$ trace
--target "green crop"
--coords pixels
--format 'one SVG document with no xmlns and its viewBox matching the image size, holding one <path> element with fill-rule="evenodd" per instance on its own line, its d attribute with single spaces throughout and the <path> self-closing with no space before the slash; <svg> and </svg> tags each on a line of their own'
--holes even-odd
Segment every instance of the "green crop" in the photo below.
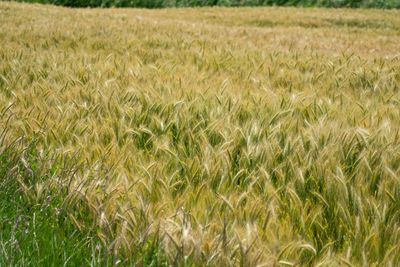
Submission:
<svg viewBox="0 0 400 267">
<path fill-rule="evenodd" d="M 400 8 L 400 4 L 399 0 L 17 0 L 22 2 L 41 3 L 52 4 L 73 7 L 139 7 L 152 8 L 175 7 L 188 7 L 211 6 L 229 6 L 233 7 L 240 6 L 291 6 L 314 7 L 332 7 L 336 8 L 340 7 L 361 8 Z"/>
<path fill-rule="evenodd" d="M 2 226 L 0 234 L 0 265 L 46 265 L 219 266 L 344 266 L 393 266 L 400 262 L 400 13 L 396 10 L 372 10 L 281 8 L 221 8 L 149 10 L 145 9 L 71 9 L 51 6 L 0 2 L 0 213 Z"/>
</svg>

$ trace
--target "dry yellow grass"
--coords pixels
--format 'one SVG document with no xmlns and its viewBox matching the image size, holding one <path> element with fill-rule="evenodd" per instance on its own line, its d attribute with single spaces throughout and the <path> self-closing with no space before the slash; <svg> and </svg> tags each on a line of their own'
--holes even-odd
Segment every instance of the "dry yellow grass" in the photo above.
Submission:
<svg viewBox="0 0 400 267">
<path fill-rule="evenodd" d="M 400 260 L 400 145 L 398 136 L 400 123 L 400 12 L 396 10 L 307 9 L 299 8 L 197 8 L 152 10 L 130 9 L 72 9 L 48 6 L 0 2 L 0 110 L 4 113 L 0 125 L 5 128 L 7 118 L 10 139 L 22 136 L 37 138 L 39 150 L 75 155 L 82 165 L 70 186 L 90 205 L 98 223 L 98 235 L 119 258 L 128 259 L 137 246 L 156 235 L 160 238 L 160 252 L 175 264 L 264 266 L 285 265 L 396 265 Z"/>
</svg>

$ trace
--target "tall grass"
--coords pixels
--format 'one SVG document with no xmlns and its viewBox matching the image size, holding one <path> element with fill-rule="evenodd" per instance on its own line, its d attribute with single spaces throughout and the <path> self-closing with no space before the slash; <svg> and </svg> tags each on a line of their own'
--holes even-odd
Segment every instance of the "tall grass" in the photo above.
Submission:
<svg viewBox="0 0 400 267">
<path fill-rule="evenodd" d="M 2 230 L 0 236 L 1 264 L 151 265 L 238 266 L 313 265 L 324 266 L 361 265 L 396 265 L 400 260 L 399 233 L 400 165 L 399 121 L 400 85 L 399 35 L 400 23 L 398 11 L 357 10 L 300 10 L 293 8 L 174 10 L 86 10 L 0 2 L 0 48 L 1 204 Z"/>
<path fill-rule="evenodd" d="M 84 265 L 97 266 L 109 266 L 121 264 L 128 265 L 161 266 L 166 265 L 166 260 L 158 250 L 158 243 L 157 236 L 149 236 L 137 250 L 136 257 L 133 253 L 128 255 L 112 248 L 115 242 L 109 230 L 97 225 L 96 219 L 96 210 L 90 206 L 81 187 L 71 187 L 72 182 L 79 168 L 75 159 L 51 154 L 42 150 L 37 149 L 35 140 L 27 140 L 23 138 L 11 139 L 7 136 L 8 125 L 1 125 L 3 130 L 0 139 L 0 215 L 1 221 L 0 244 L 0 265 L 5 266 L 78 266 Z M 94 187 L 86 181 L 85 190 Z M 7 114 L 3 109 L 2 117 Z"/>
<path fill-rule="evenodd" d="M 73 7 L 142 7 L 151 8 L 174 7 L 187 7 L 210 6 L 292 6 L 315 7 L 332 7 L 371 8 L 400 8 L 400 2 L 397 0 L 19 0 L 24 2 L 52 4 Z"/>
</svg>

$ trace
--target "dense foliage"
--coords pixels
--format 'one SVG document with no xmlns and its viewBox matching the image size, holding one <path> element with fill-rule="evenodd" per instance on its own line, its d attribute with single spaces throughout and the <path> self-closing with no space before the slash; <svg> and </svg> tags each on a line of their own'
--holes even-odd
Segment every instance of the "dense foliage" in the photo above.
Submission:
<svg viewBox="0 0 400 267">
<path fill-rule="evenodd" d="M 323 7 L 357 7 L 380 8 L 400 8 L 400 0 L 26 0 L 26 2 L 33 2 L 46 3 L 74 7 L 143 7 L 150 8 L 173 7 L 184 7 L 207 6 L 301 6 L 310 7 L 314 6 Z"/>
</svg>

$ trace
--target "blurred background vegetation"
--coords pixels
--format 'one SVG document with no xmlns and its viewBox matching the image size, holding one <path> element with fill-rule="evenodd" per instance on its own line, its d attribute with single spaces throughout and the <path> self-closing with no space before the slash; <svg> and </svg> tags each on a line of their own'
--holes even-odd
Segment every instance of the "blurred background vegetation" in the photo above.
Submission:
<svg viewBox="0 0 400 267">
<path fill-rule="evenodd" d="M 45 3 L 73 7 L 142 7 L 151 8 L 174 7 L 184 7 L 207 6 L 281 6 L 328 7 L 348 7 L 357 8 L 361 7 L 372 8 L 400 8 L 400 0 L 22 0 L 26 2 Z"/>
</svg>

